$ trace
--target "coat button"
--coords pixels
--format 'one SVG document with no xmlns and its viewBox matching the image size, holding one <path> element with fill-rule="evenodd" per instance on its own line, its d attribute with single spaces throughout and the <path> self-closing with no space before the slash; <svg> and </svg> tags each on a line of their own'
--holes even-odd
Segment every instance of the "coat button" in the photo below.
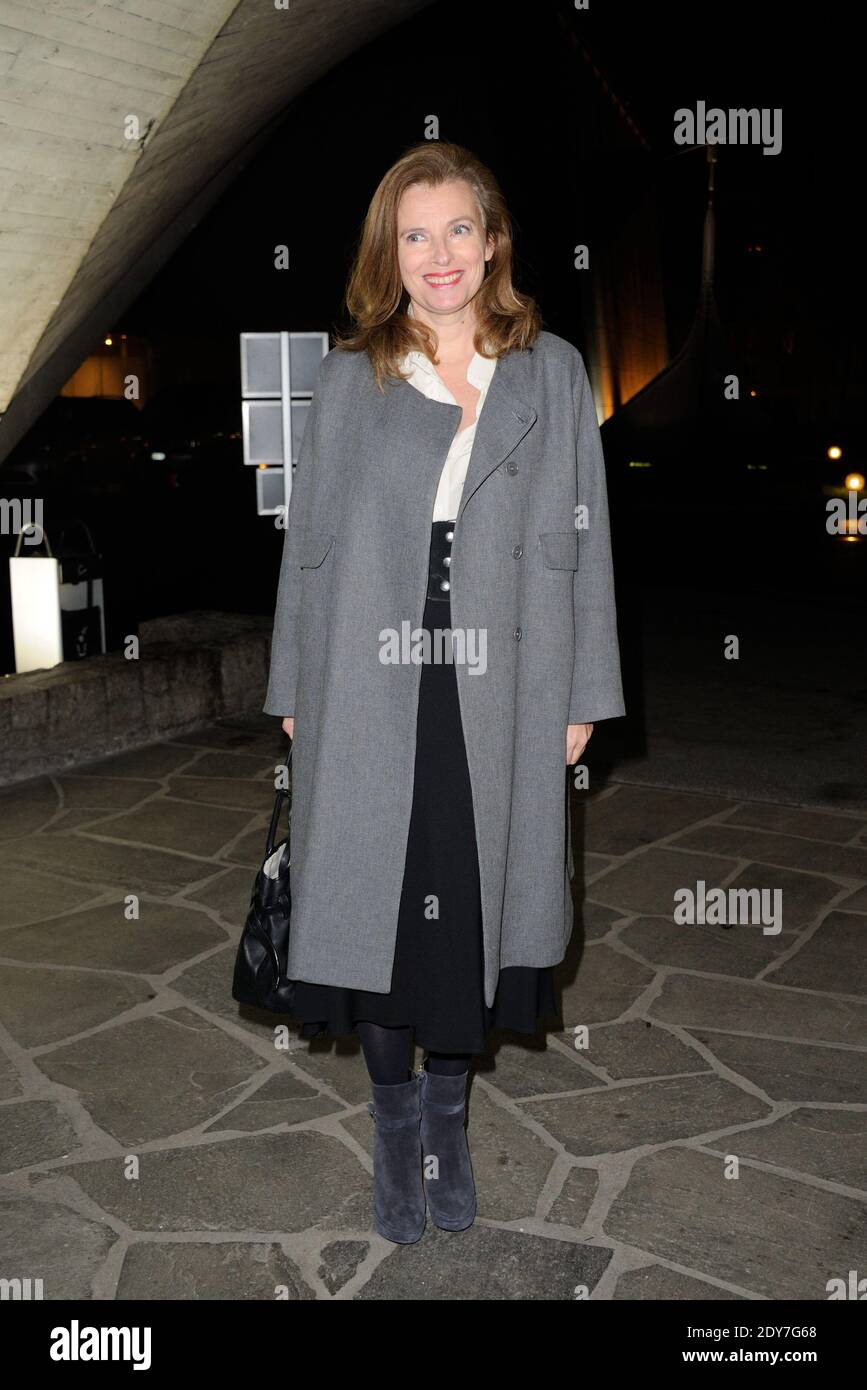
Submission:
<svg viewBox="0 0 867 1390">
<path fill-rule="evenodd" d="M 450 542 L 454 539 L 454 531 L 450 530 L 445 533 L 445 539 Z"/>
<path fill-rule="evenodd" d="M 514 558 L 521 558 L 523 554 L 523 546 L 520 544 L 518 544 L 513 547 L 512 553 Z"/>
<path fill-rule="evenodd" d="M 443 566 L 450 566 L 451 560 L 451 556 L 443 556 Z"/>
<path fill-rule="evenodd" d="M 448 580 L 442 580 L 439 587 L 443 591 L 448 591 L 450 588 L 450 584 Z"/>
<path fill-rule="evenodd" d="M 506 463 L 506 471 L 511 475 L 517 474 L 518 470 L 518 465 L 516 461 L 511 460 Z"/>
<path fill-rule="evenodd" d="M 515 640 L 521 640 L 522 636 L 522 628 L 519 626 L 514 629 L 514 636 Z"/>
</svg>

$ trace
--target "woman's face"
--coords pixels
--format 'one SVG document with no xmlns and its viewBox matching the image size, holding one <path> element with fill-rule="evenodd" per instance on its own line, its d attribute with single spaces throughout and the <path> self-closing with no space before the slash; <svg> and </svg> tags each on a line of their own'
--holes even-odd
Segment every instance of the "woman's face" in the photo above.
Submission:
<svg viewBox="0 0 867 1390">
<path fill-rule="evenodd" d="M 452 181 L 434 187 L 421 184 L 411 185 L 400 198 L 397 217 L 399 267 L 404 286 L 422 316 L 459 314 L 474 297 L 484 278 L 486 261 L 491 260 L 495 247 L 494 237 L 485 239 L 478 208 L 470 185 L 463 181 Z"/>
</svg>

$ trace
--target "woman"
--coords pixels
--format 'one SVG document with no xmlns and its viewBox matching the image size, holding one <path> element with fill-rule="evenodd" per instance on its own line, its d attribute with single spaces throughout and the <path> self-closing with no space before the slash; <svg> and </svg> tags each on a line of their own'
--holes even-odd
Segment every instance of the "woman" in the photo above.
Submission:
<svg viewBox="0 0 867 1390">
<path fill-rule="evenodd" d="M 410 149 L 383 177 L 370 204 L 346 295 L 355 328 L 325 357 L 304 435 L 287 520 L 265 712 L 282 716 L 293 745 L 292 924 L 288 966 L 303 1036 L 358 1031 L 373 1086 L 375 1225 L 383 1237 L 406 1244 L 421 1237 L 427 1208 L 439 1228 L 463 1230 L 475 1219 L 475 1192 L 465 1132 L 467 1064 L 493 1026 L 531 1033 L 555 1011 L 551 970 L 565 955 L 572 928 L 572 855 L 564 766 L 578 760 L 597 720 L 623 715 L 604 468 L 593 401 L 581 357 L 567 342 L 543 331 L 536 305 L 513 288 L 510 223 L 502 195 L 490 171 L 458 145 L 425 142 Z M 428 1055 L 422 1072 L 409 1071 L 412 1034 Z"/>
</svg>

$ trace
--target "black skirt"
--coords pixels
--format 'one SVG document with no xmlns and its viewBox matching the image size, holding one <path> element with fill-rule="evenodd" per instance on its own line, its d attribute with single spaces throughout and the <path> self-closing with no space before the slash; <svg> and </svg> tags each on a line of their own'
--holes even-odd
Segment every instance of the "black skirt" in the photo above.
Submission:
<svg viewBox="0 0 867 1390">
<path fill-rule="evenodd" d="M 556 1020 L 552 968 L 508 967 L 501 970 L 492 1008 L 485 1004 L 480 887 L 477 846 L 469 776 L 454 667 L 452 663 L 427 661 L 421 667 L 413 798 L 390 993 L 380 993 L 297 981 L 292 1015 L 302 1023 L 301 1037 L 350 1035 L 359 1021 L 414 1028 L 416 1044 L 433 1052 L 483 1053 L 490 1028 L 535 1034 L 542 1019 Z M 429 630 L 450 627 L 450 600 L 428 596 L 422 625 Z"/>
</svg>

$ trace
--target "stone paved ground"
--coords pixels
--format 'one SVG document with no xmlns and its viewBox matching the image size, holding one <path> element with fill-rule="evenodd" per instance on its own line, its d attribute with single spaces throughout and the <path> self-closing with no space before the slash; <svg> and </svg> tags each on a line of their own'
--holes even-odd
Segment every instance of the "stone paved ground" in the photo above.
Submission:
<svg viewBox="0 0 867 1390">
<path fill-rule="evenodd" d="M 366 1075 L 355 1039 L 308 1044 L 292 1029 L 277 1049 L 269 1017 L 241 1013 L 229 995 L 233 957 L 269 810 L 274 767 L 283 741 L 274 720 L 255 716 L 0 792 L 0 1231 L 0 1277 L 43 1278 L 45 1298 L 264 1298 L 283 1288 L 291 1299 L 595 1299 L 825 1299 L 828 1279 L 867 1274 L 864 1128 L 867 1121 L 867 811 L 836 813 L 612 782 L 575 810 L 580 924 L 568 960 L 558 972 L 563 1017 L 536 1041 L 501 1036 L 474 1070 L 468 1127 L 479 1195 L 478 1222 L 464 1234 L 428 1229 L 417 1246 L 395 1247 L 372 1232 L 369 1209 L 372 1139 Z M 782 890 L 783 930 L 673 924 L 673 892 L 698 883 Z M 141 900 L 138 920 L 124 913 L 127 894 Z"/>
</svg>

